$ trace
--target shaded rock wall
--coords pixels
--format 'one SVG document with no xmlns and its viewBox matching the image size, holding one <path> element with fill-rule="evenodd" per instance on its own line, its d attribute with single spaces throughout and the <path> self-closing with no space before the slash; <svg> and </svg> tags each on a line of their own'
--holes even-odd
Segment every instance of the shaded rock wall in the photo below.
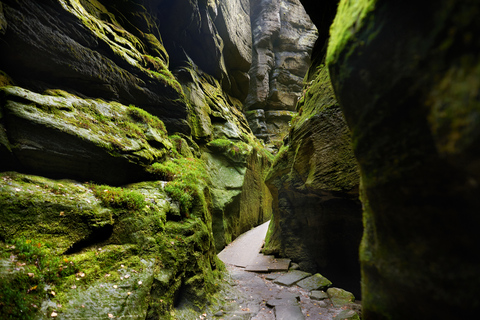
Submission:
<svg viewBox="0 0 480 320">
<path fill-rule="evenodd" d="M 288 130 L 288 124 L 295 112 L 295 106 L 302 93 L 303 78 L 308 68 L 310 61 L 310 54 L 318 34 L 315 27 L 304 10 L 300 2 L 296 0 L 263 0 L 251 2 L 251 11 L 253 43 L 252 66 L 250 70 L 250 87 L 248 96 L 245 102 L 249 122 L 256 136 L 263 139 L 267 142 L 271 139 L 277 141 L 281 140 Z"/>
<path fill-rule="evenodd" d="M 294 119 L 286 141 L 278 153 L 266 179 L 273 196 L 273 221 L 270 225 L 264 251 L 287 257 L 298 263 L 301 269 L 310 272 L 320 272 L 336 284 L 360 297 L 360 269 L 358 259 L 358 249 L 362 232 L 361 208 L 358 193 L 359 176 L 355 159 L 350 144 L 350 134 L 332 89 L 327 68 L 322 65 L 312 67 L 308 79 L 310 84 L 298 105 L 300 114 Z"/>
<path fill-rule="evenodd" d="M 221 82 L 223 88 L 228 92 L 243 101 L 248 91 L 248 72 L 251 62 L 251 45 L 250 8 L 249 1 L 243 0 L 210 1 L 186 0 L 179 1 L 175 0 L 163 0 L 154 2 L 159 13 L 158 26 L 163 38 L 166 48 L 170 55 L 173 68 L 184 65 L 187 56 L 193 59 L 200 69 L 213 76 Z"/>
<path fill-rule="evenodd" d="M 303 81 L 303 87 L 295 107 L 299 114 L 290 121 L 291 127 L 266 179 L 273 196 L 273 217 L 266 240 L 265 251 L 288 257 L 299 264 L 301 269 L 311 272 L 320 272 L 331 280 L 334 284 L 350 291 L 360 298 L 360 271 L 358 252 L 362 231 L 361 207 L 359 199 L 359 175 L 351 144 L 350 133 L 333 91 L 328 71 L 324 64 L 328 34 L 328 30 L 336 11 L 336 1 L 322 3 L 321 17 L 311 16 L 319 25 L 318 32 L 319 36 L 312 51 L 312 58 L 308 72 Z M 319 6 L 316 2 L 309 7 Z"/>
<path fill-rule="evenodd" d="M 479 63 L 480 41 L 479 3 L 472 1 L 428 1 L 423 3 L 380 1 L 361 1 L 354 5 L 348 1 L 341 1 L 331 33 L 327 59 L 334 88 L 352 133 L 355 156 L 360 164 L 365 227 L 360 254 L 362 269 L 363 314 L 365 319 L 450 318 L 464 318 L 480 312 L 480 301 L 478 297 L 480 261 L 478 254 L 480 239 L 478 231 L 480 206 L 478 181 L 480 177 L 478 148 L 480 134 Z"/>
</svg>

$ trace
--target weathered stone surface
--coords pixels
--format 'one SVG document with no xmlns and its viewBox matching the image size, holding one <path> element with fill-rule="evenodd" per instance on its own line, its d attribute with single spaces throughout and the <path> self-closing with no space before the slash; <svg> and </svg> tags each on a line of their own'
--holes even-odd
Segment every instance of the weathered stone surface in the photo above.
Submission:
<svg viewBox="0 0 480 320">
<path fill-rule="evenodd" d="M 358 314 L 355 311 L 351 310 L 343 310 L 332 319 L 337 320 L 360 320 L 360 318 Z"/>
<path fill-rule="evenodd" d="M 263 0 L 251 2 L 253 43 L 254 48 L 250 73 L 250 91 L 245 103 L 248 110 L 256 110 L 275 111 L 280 110 L 295 111 L 295 105 L 301 95 L 303 78 L 308 68 L 310 61 L 310 54 L 317 36 L 317 31 L 299 1 L 272 0 Z M 277 117 L 273 114 L 268 118 L 264 120 L 258 117 L 253 120 L 252 129 L 257 136 L 267 141 L 272 140 L 281 141 L 287 130 L 290 117 Z"/>
<path fill-rule="evenodd" d="M 0 286 L 2 293 L 8 291 L 10 295 L 2 297 L 3 308 L 0 313 L 4 317 L 18 317 L 56 313 L 64 319 L 88 319 L 99 316 L 107 319 L 109 314 L 119 318 L 169 317 L 178 298 L 202 304 L 215 289 L 219 274 L 214 270 L 218 268 L 209 221 L 199 217 L 208 217 L 203 211 L 206 204 L 197 206 L 191 213 L 192 217 L 179 222 L 167 221 L 171 200 L 161 182 L 142 182 L 122 189 L 81 183 L 70 180 L 55 180 L 12 172 L 2 172 L 0 176 L 0 220 L 2 227 L 0 237 L 8 242 L 0 245 L 0 255 L 8 257 L 18 269 L 6 267 L 0 269 Z"/>
<path fill-rule="evenodd" d="M 224 42 L 224 47 L 223 52 L 225 59 L 226 68 L 230 78 L 230 83 L 231 87 L 229 91 L 234 96 L 238 98 L 242 101 L 247 97 L 249 86 L 249 71 L 252 61 L 252 38 L 250 18 L 250 0 L 226 0 L 219 2 L 218 11 L 218 16 L 215 21 L 218 31 Z"/>
<path fill-rule="evenodd" d="M 282 320 L 304 320 L 305 318 L 299 305 L 280 305 L 275 307 L 275 319 Z"/>
<path fill-rule="evenodd" d="M 350 143 L 350 134 L 332 89 L 328 75 L 328 70 L 315 64 L 307 78 L 306 91 L 299 103 L 299 116 L 292 121 L 292 128 L 266 179 L 273 196 L 273 221 L 267 235 L 265 247 L 266 253 L 276 253 L 290 258 L 299 263 L 301 269 L 313 273 L 320 272 L 338 286 L 347 288 L 360 295 L 360 279 L 358 257 L 358 251 L 362 230 L 361 209 L 358 197 L 359 176 L 356 163 Z"/>
<path fill-rule="evenodd" d="M 314 300 L 324 300 L 329 298 L 327 293 L 323 291 L 314 290 L 310 292 L 310 298 Z"/>
<path fill-rule="evenodd" d="M 8 26 L 2 38 L 2 43 L 9 43 L 0 52 L 0 69 L 8 74 L 17 85 L 38 92 L 53 88 L 60 89 L 79 95 L 117 101 L 126 105 L 133 104 L 161 118 L 172 132 L 178 131 L 188 133 L 189 127 L 186 119 L 188 112 L 186 103 L 178 83 L 167 69 L 168 57 L 162 44 L 152 16 L 148 13 L 147 8 L 140 5 L 131 5 L 131 9 L 136 13 L 137 21 L 122 21 L 131 14 L 127 13 L 118 19 L 103 5 L 96 1 L 77 2 L 55 1 L 46 6 L 34 1 L 19 0 L 3 4 L 4 17 Z M 132 26 L 137 22 L 137 27 Z"/>
<path fill-rule="evenodd" d="M 4 128 L 0 157 L 4 170 L 18 170 L 56 177 L 79 179 L 83 181 L 91 180 L 118 185 L 145 179 L 152 176 L 145 171 L 148 165 L 160 160 L 173 148 L 168 138 L 163 123 L 140 109 L 115 103 L 109 103 L 99 100 L 85 100 L 62 91 L 52 91 L 43 95 L 17 87 L 5 87 L 0 90 L 1 97 L 0 118 Z"/>
<path fill-rule="evenodd" d="M 421 6 L 383 1 L 361 1 L 354 5 L 348 1 L 340 1 L 338 14 L 332 27 L 327 59 L 334 88 L 352 132 L 355 152 L 362 174 L 362 200 L 364 207 L 365 230 L 360 251 L 364 315 L 365 319 L 406 319 L 414 315 L 418 318 L 466 318 L 480 311 L 480 301 L 476 293 L 480 285 L 478 250 L 480 236 L 478 232 L 480 204 L 479 200 L 480 158 L 478 152 L 480 129 L 479 76 L 480 42 L 472 35 L 480 33 L 480 25 L 476 14 L 480 9 L 479 2 L 426 1 Z"/>
<path fill-rule="evenodd" d="M 329 298 L 334 305 L 334 306 L 339 308 L 351 303 L 355 301 L 355 296 L 351 293 L 345 290 L 338 288 L 329 288 L 327 291 Z"/>
<path fill-rule="evenodd" d="M 218 34 L 211 14 L 213 7 L 218 11 L 218 6 L 208 6 L 206 1 L 188 0 L 163 0 L 157 7 L 159 10 L 159 29 L 163 39 L 165 46 L 171 57 L 170 62 L 174 68 L 184 65 L 187 60 L 186 55 L 192 59 L 200 68 L 200 69 L 221 81 L 225 80 L 228 81 L 224 57 L 222 52 L 223 48 L 223 40 Z"/>
<path fill-rule="evenodd" d="M 290 271 L 284 275 L 281 276 L 275 279 L 274 282 L 275 283 L 286 286 L 291 286 L 301 280 L 307 277 L 311 276 L 311 274 L 307 272 L 296 270 L 292 270 L 294 271 Z"/>
<path fill-rule="evenodd" d="M 331 281 L 324 277 L 320 274 L 317 273 L 298 282 L 297 285 L 302 288 L 308 291 L 317 290 L 323 290 L 327 288 L 332 285 Z"/>
<path fill-rule="evenodd" d="M 184 67 L 188 59 L 192 59 L 201 70 L 215 77 L 227 92 L 243 101 L 247 95 L 249 82 L 248 72 L 251 64 L 251 51 L 252 43 L 250 21 L 250 5 L 248 0 L 207 1 L 185 0 L 178 1 L 174 0 L 164 0 L 157 6 L 159 29 L 170 57 L 172 68 Z"/>
</svg>

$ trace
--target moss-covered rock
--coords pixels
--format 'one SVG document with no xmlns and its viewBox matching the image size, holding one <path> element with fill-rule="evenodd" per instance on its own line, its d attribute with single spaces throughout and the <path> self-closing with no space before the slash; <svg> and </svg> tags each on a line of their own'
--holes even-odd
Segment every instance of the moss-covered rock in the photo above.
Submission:
<svg viewBox="0 0 480 320">
<path fill-rule="evenodd" d="M 247 91 L 250 54 L 249 2 L 244 0 L 218 1 L 127 1 L 94 0 L 37 2 L 19 0 L 0 3 L 0 43 L 9 43 L 0 52 L 0 153 L 1 188 L 0 220 L 5 228 L 0 231 L 2 288 L 19 288 L 8 291 L 9 306 L 1 310 L 8 316 L 23 314 L 49 318 L 54 312 L 62 318 L 120 317 L 193 319 L 188 310 L 177 318 L 175 307 L 198 311 L 212 301 L 221 267 L 215 252 L 241 233 L 269 219 L 271 211 L 271 196 L 263 180 L 272 158 L 253 136 L 243 113 L 242 101 Z M 33 252 L 32 243 L 39 243 L 43 251 L 33 253 L 52 266 L 48 273 L 19 251 L 17 244 Z M 82 182 L 50 180 L 58 178 L 74 179 Z M 24 263 L 26 267 L 17 272 L 15 265 Z M 242 19 L 233 19 L 235 12 L 242 13 Z M 57 277 L 56 268 L 67 270 Z M 12 303 L 25 298 L 23 305 Z M 39 277 L 30 278 L 33 269 Z"/>
<path fill-rule="evenodd" d="M 288 139 L 277 155 L 266 179 L 273 196 L 273 220 L 268 232 L 264 251 L 288 257 L 299 263 L 302 270 L 322 273 L 338 286 L 344 287 L 359 294 L 360 278 L 358 260 L 358 247 L 362 233 L 361 210 L 358 198 L 358 189 L 359 177 L 356 163 L 350 143 L 350 134 L 332 89 L 327 69 L 322 65 L 314 66 L 308 75 L 305 93 L 299 103 L 299 115 L 291 121 L 291 128 Z"/>
<path fill-rule="evenodd" d="M 171 200 L 161 182 L 145 182 L 122 188 L 114 188 L 103 185 L 83 184 L 68 180 L 59 181 L 11 172 L 0 174 L 0 216 L 2 227 L 0 235 L 3 242 L 0 251 L 1 255 L 0 282 L 2 307 L 0 311 L 2 318 L 15 317 L 26 318 L 49 318 L 53 312 L 66 319 L 90 319 L 93 315 L 142 318 L 174 318 L 174 308 L 178 298 L 187 301 L 191 308 L 201 309 L 215 292 L 222 267 L 215 255 L 211 227 L 206 203 L 197 202 L 190 218 L 184 218 L 179 221 L 168 221 Z M 19 304 L 20 299 L 27 302 Z"/>
<path fill-rule="evenodd" d="M 113 102 L 108 103 L 101 100 L 86 100 L 59 90 L 49 91 L 42 95 L 17 87 L 5 87 L 0 90 L 1 94 L 1 122 L 3 126 L 1 155 L 6 168 L 42 174 L 55 177 L 66 177 L 87 181 L 92 180 L 114 184 L 123 184 L 134 181 L 140 181 L 148 177 L 144 167 L 164 158 L 173 147 L 167 136 L 165 127 L 162 121 L 142 110 L 131 106 L 126 106 Z"/>
<path fill-rule="evenodd" d="M 264 182 L 264 176 L 270 165 L 270 159 L 258 146 L 254 148 L 244 143 L 234 143 L 228 140 L 218 139 L 208 144 L 210 152 L 204 154 L 204 159 L 212 178 L 212 186 L 211 190 L 213 210 L 213 229 L 217 251 L 221 250 L 229 243 L 241 234 L 271 218 L 271 197 L 268 189 Z"/>
<path fill-rule="evenodd" d="M 480 43 L 473 35 L 480 33 L 480 23 L 476 17 L 480 9 L 478 2 L 428 1 L 421 5 L 383 1 L 341 1 L 332 29 L 327 59 L 334 88 L 352 133 L 355 155 L 360 165 L 362 185 L 361 197 L 364 209 L 365 230 L 360 251 L 362 270 L 363 315 L 365 319 L 403 319 L 412 317 L 421 318 L 466 318 L 480 311 L 480 298 L 474 293 L 478 291 L 480 263 L 476 253 L 480 242 L 478 230 L 480 205 L 478 199 L 480 174 L 478 149 L 480 133 L 479 73 Z"/>
<path fill-rule="evenodd" d="M 177 131 L 186 133 L 190 131 L 186 118 L 188 114 L 188 104 L 179 84 L 168 69 L 169 60 L 162 43 L 155 17 L 155 12 L 150 5 L 145 6 L 138 2 L 113 3 L 109 1 L 54 1 L 47 7 L 35 2 L 21 0 L 2 5 L 4 17 L 8 27 L 1 37 L 2 41 L 9 44 L 0 54 L 0 69 L 6 72 L 17 85 L 38 92 L 53 88 L 62 89 L 79 95 L 117 101 L 126 105 L 134 104 L 161 118 L 172 133 Z M 48 22 L 55 21 L 55 25 Z"/>
</svg>

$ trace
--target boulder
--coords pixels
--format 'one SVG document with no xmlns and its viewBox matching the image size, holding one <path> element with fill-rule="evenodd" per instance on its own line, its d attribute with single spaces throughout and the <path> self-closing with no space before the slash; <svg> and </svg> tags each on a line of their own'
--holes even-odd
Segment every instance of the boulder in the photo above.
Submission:
<svg viewBox="0 0 480 320">
<path fill-rule="evenodd" d="M 355 297 L 352 293 L 342 289 L 338 288 L 329 288 L 327 291 L 328 296 L 331 301 L 336 308 L 340 308 L 351 303 L 355 302 Z"/>
<path fill-rule="evenodd" d="M 360 318 L 358 314 L 355 311 L 351 310 L 343 310 L 332 319 L 337 320 L 360 320 Z"/>
<path fill-rule="evenodd" d="M 480 236 L 478 232 L 480 204 L 479 200 L 480 158 L 478 152 L 480 133 L 480 105 L 478 96 L 480 71 L 480 44 L 474 35 L 480 33 L 480 25 L 476 14 L 480 9 L 479 2 L 460 3 L 447 1 L 427 1 L 418 6 L 407 2 L 371 1 L 352 2 L 340 1 L 338 12 L 331 30 L 327 61 L 335 91 L 351 131 L 355 154 L 361 170 L 361 197 L 363 205 L 365 229 L 360 251 L 362 269 L 363 315 L 365 319 L 437 318 L 467 318 L 480 311 L 480 300 L 477 294 L 480 284 L 478 251 Z"/>
<path fill-rule="evenodd" d="M 210 224 L 204 211 L 209 206 L 200 202 L 191 213 L 191 217 L 177 221 L 167 221 L 168 213 L 171 209 L 171 198 L 161 182 L 142 182 L 122 188 L 114 188 L 106 185 L 86 184 L 70 180 L 55 180 L 12 172 L 2 172 L 0 176 L 0 220 L 3 227 L 0 231 L 0 238 L 6 242 L 0 245 L 1 257 L 0 277 L 0 287 L 2 294 L 2 308 L 0 315 L 17 318 L 56 314 L 64 319 L 90 319 L 94 317 L 112 318 L 132 317 L 171 318 L 176 301 L 183 300 L 200 307 L 216 289 L 220 275 L 218 269 L 221 265 L 215 254 Z"/>
</svg>

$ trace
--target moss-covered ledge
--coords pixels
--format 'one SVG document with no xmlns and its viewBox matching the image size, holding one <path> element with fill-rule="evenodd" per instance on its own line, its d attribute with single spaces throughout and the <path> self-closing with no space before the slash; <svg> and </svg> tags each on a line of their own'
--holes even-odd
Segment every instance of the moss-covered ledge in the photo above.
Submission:
<svg viewBox="0 0 480 320">
<path fill-rule="evenodd" d="M 19 87 L 0 87 L 0 125 L 2 129 L 0 135 L 2 165 L 6 168 L 36 173 L 54 177 L 68 177 L 86 181 L 92 180 L 114 184 L 122 184 L 151 178 L 145 169 L 149 165 L 166 157 L 172 150 L 172 144 L 168 138 L 164 124 L 161 120 L 134 106 L 127 106 L 114 102 L 108 102 L 98 99 L 84 99 L 60 90 L 49 90 L 42 95 Z"/>
</svg>

